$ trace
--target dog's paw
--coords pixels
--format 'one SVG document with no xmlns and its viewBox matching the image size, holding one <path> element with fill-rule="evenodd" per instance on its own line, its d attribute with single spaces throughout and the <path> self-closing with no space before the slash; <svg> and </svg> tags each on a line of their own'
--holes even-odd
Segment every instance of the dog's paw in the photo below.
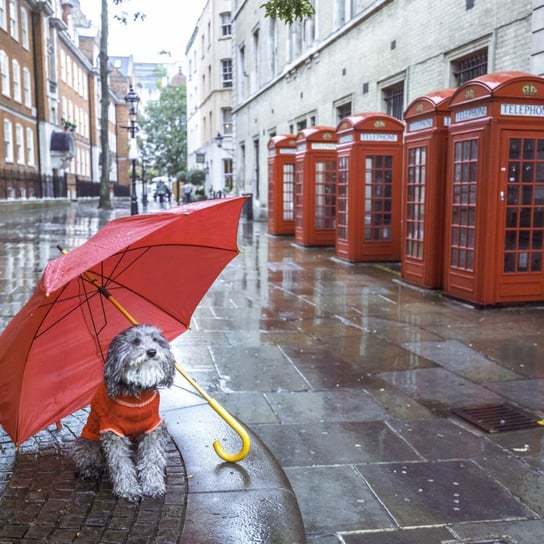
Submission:
<svg viewBox="0 0 544 544">
<path fill-rule="evenodd" d="M 136 504 L 140 503 L 143 497 L 142 489 L 138 486 L 130 489 L 114 489 L 114 494 L 119 497 L 125 499 L 129 502 Z"/>
<path fill-rule="evenodd" d="M 80 468 L 76 469 L 76 474 L 80 479 L 87 480 L 99 480 L 102 476 L 104 472 L 103 467 L 88 466 L 90 467 Z"/>
<path fill-rule="evenodd" d="M 166 490 L 165 481 L 149 481 L 142 483 L 142 490 L 144 495 L 150 497 L 155 498 L 159 498 L 165 495 Z"/>
</svg>

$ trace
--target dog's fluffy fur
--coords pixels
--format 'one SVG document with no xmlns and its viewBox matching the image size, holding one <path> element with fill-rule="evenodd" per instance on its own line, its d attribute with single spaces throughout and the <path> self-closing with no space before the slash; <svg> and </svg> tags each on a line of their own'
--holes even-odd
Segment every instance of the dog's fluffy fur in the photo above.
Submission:
<svg viewBox="0 0 544 544">
<path fill-rule="evenodd" d="M 77 471 L 83 479 L 98 479 L 106 468 L 112 482 L 114 494 L 134 502 L 139 502 L 143 496 L 158 497 L 164 495 L 166 487 L 165 479 L 167 434 L 165 425 L 158 415 L 158 398 L 154 409 L 152 430 L 134 431 L 128 436 L 118 429 L 110 430 L 104 413 L 111 415 L 111 407 L 128 405 L 126 401 L 136 402 L 143 397 L 147 399 L 162 386 L 168 387 L 172 385 L 175 373 L 175 361 L 170 345 L 157 328 L 149 325 L 136 325 L 118 334 L 110 344 L 104 369 L 104 384 L 100 386 L 91 406 L 91 413 L 81 436 L 75 442 L 73 456 Z M 102 389 L 103 403 L 108 403 L 108 410 L 99 410 L 99 393 Z M 88 430 L 95 427 L 96 436 Z"/>
</svg>

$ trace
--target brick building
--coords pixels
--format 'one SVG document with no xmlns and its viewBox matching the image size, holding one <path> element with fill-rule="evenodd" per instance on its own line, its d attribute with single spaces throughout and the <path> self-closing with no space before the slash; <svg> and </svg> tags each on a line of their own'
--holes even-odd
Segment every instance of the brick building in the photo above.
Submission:
<svg viewBox="0 0 544 544">
<path fill-rule="evenodd" d="M 0 0 L 0 199 L 65 196 L 74 196 L 76 181 L 96 182 L 100 181 L 100 85 L 98 65 L 99 47 L 99 30 L 92 26 L 80 9 L 78 0 Z M 111 183 L 119 182 L 118 166 L 120 157 L 127 157 L 128 147 L 119 144 L 117 136 L 120 116 L 126 115 L 126 105 L 123 99 L 128 90 L 129 81 L 125 76 L 123 89 L 110 92 L 109 131 L 110 150 L 113 156 L 110 178 Z M 121 180 L 128 185 L 128 174 Z M 128 173 L 128 160 L 125 168 Z"/>
</svg>

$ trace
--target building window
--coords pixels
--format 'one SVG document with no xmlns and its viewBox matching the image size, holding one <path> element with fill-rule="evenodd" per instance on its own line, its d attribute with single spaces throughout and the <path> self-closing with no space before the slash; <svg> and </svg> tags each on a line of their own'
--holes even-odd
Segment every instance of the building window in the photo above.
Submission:
<svg viewBox="0 0 544 544">
<path fill-rule="evenodd" d="M 63 51 L 60 51 L 60 61 L 61 75 L 61 79 L 62 81 L 66 81 L 66 56 Z"/>
<path fill-rule="evenodd" d="M 21 43 L 25 49 L 29 50 L 30 45 L 29 44 L 29 24 L 28 13 L 26 9 L 21 8 Z"/>
<path fill-rule="evenodd" d="M 232 134 L 232 108 L 221 108 L 222 124 L 222 129 L 223 135 Z"/>
<path fill-rule="evenodd" d="M 2 94 L 8 97 L 11 96 L 10 83 L 9 61 L 5 51 L 0 51 L 0 66 L 2 89 Z"/>
<path fill-rule="evenodd" d="M 14 59 L 12 62 L 13 91 L 13 99 L 18 102 L 22 101 L 21 76 L 21 71 L 20 66 L 18 61 Z"/>
<path fill-rule="evenodd" d="M 336 21 L 336 26 L 337 28 L 342 26 L 352 18 L 353 14 L 353 6 L 354 0 L 336 0 L 336 7 L 335 11 Z"/>
<path fill-rule="evenodd" d="M 339 122 L 346 117 L 350 116 L 352 112 L 352 105 L 351 101 L 336 106 L 336 118 L 337 122 Z"/>
<path fill-rule="evenodd" d="M 225 12 L 220 14 L 221 26 L 221 33 L 222 37 L 226 37 L 231 36 L 231 13 L 229 12 Z"/>
<path fill-rule="evenodd" d="M 16 159 L 18 164 L 25 164 L 25 157 L 24 138 L 24 134 L 22 125 L 16 123 Z"/>
<path fill-rule="evenodd" d="M 10 31 L 11 35 L 15 40 L 19 40 L 18 12 L 17 5 L 17 0 L 10 0 Z"/>
<path fill-rule="evenodd" d="M 403 119 L 404 103 L 404 82 L 401 81 L 389 87 L 383 89 L 383 95 L 386 106 L 386 113 L 389 115 L 398 119 Z"/>
<path fill-rule="evenodd" d="M 8 0 L 0 0 L 0 26 L 3 30 L 7 30 L 7 18 L 6 1 Z"/>
<path fill-rule="evenodd" d="M 14 158 L 13 149 L 13 135 L 12 122 L 6 118 L 4 121 L 4 154 L 5 162 L 13 162 Z"/>
<path fill-rule="evenodd" d="M 72 74 L 72 62 L 71 58 L 67 55 L 66 56 L 66 82 L 68 86 L 73 87 Z"/>
<path fill-rule="evenodd" d="M 233 159 L 223 159 L 223 188 L 227 191 L 231 191 L 233 187 Z"/>
<path fill-rule="evenodd" d="M 254 85 L 255 90 L 260 87 L 260 56 L 259 33 L 259 28 L 253 32 L 253 65 L 252 70 Z"/>
<path fill-rule="evenodd" d="M 232 59 L 225 59 L 221 61 L 222 77 L 222 88 L 232 87 Z"/>
<path fill-rule="evenodd" d="M 31 166 L 35 165 L 34 139 L 33 130 L 30 128 L 26 128 L 26 156 L 27 164 Z"/>
<path fill-rule="evenodd" d="M 31 78 L 30 71 L 25 67 L 23 70 L 23 82 L 24 102 L 25 106 L 30 107 L 32 106 L 31 83 Z"/>
<path fill-rule="evenodd" d="M 455 79 L 455 84 L 459 86 L 468 81 L 487 73 L 487 68 L 488 56 L 487 49 L 483 49 L 463 57 L 452 62 L 452 72 Z"/>
<path fill-rule="evenodd" d="M 268 56 L 270 63 L 270 75 L 275 76 L 277 69 L 277 58 L 278 54 L 277 37 L 277 25 L 275 19 L 271 18 L 269 24 L 268 44 L 269 48 L 269 52 Z"/>
</svg>

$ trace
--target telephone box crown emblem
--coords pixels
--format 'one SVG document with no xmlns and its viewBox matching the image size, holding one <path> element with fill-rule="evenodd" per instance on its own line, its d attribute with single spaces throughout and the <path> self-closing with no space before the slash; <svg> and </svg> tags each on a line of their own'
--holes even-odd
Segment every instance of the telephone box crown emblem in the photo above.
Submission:
<svg viewBox="0 0 544 544">
<path fill-rule="evenodd" d="M 522 94 L 525 96 L 536 96 L 537 94 L 537 87 L 531 84 L 527 84 L 522 87 Z"/>
</svg>

